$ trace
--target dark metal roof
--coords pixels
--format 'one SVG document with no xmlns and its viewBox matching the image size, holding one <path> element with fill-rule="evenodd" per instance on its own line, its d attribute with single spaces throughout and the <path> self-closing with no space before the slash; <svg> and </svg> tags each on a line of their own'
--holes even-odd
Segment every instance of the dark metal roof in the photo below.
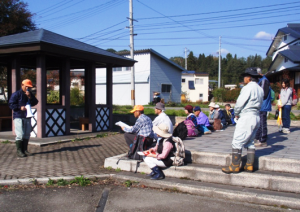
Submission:
<svg viewBox="0 0 300 212">
<path fill-rule="evenodd" d="M 166 57 L 162 55 L 154 50 L 150 48 L 151 49 L 147 49 L 139 50 L 134 51 L 134 54 L 147 53 L 152 53 L 168 62 L 169 63 L 177 68 L 178 68 L 182 71 L 186 71 L 187 70 L 177 64 Z M 130 52 L 128 51 L 122 51 L 124 52 L 119 52 L 116 54 L 121 55 L 130 55 Z"/>
<path fill-rule="evenodd" d="M 289 34 L 290 35 L 296 39 L 299 39 L 300 37 L 300 24 L 288 24 L 287 27 L 282 28 L 278 30 L 267 52 L 266 55 L 270 55 L 269 54 L 272 49 L 275 50 L 277 45 L 280 43 L 281 39 L 281 35 L 285 35 Z"/>
<path fill-rule="evenodd" d="M 278 52 L 278 53 L 287 58 L 291 61 L 295 63 L 299 63 L 300 61 L 300 46 L 290 46 L 289 49 Z"/>
<path fill-rule="evenodd" d="M 52 44 L 63 47 L 82 51 L 96 54 L 100 54 L 100 55 L 119 59 L 133 61 L 133 60 L 104 50 L 100 48 L 81 42 L 61 35 L 52 32 L 44 29 L 38 29 L 38 30 L 21 33 L 2 37 L 0 37 L 0 48 L 4 48 L 21 45 L 32 44 L 47 43 Z"/>
</svg>

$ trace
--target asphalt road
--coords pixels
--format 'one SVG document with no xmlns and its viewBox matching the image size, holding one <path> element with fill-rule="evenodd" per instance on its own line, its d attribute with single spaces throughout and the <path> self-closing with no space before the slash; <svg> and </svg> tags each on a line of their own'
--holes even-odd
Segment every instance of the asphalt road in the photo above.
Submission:
<svg viewBox="0 0 300 212">
<path fill-rule="evenodd" d="M 277 207 L 269 207 L 222 200 L 198 196 L 155 189 L 145 188 L 128 188 L 124 186 L 108 185 L 95 185 L 84 187 L 67 187 L 59 188 L 55 187 L 51 188 L 37 188 L 10 190 L 12 191 L 0 190 L 0 211 L 3 212 L 41 212 L 79 212 L 102 211 L 98 205 L 104 189 L 109 191 L 107 201 L 104 197 L 102 203 L 106 203 L 104 210 L 106 212 L 115 212 L 119 211 L 126 212 L 141 212 L 155 211 L 162 212 L 177 212 L 201 211 L 218 212 L 222 211 L 235 212 L 244 211 L 242 212 L 263 211 L 288 211 Z"/>
</svg>

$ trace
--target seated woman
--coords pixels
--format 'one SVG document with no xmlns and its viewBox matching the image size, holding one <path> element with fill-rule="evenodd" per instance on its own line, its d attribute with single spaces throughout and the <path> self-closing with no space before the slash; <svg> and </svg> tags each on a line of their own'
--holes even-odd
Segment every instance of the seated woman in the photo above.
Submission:
<svg viewBox="0 0 300 212">
<path fill-rule="evenodd" d="M 208 127 L 208 129 L 213 130 L 214 130 L 213 125 L 215 120 L 218 116 L 218 111 L 216 111 L 214 107 L 215 107 L 215 103 L 213 102 L 212 102 L 207 106 L 209 106 L 209 110 L 210 110 L 208 118 L 209 118 L 209 124 L 212 126 Z"/>
<path fill-rule="evenodd" d="M 172 139 L 172 134 L 168 134 L 168 126 L 163 123 L 161 124 L 157 126 L 153 126 L 153 130 L 156 134 L 158 138 L 157 145 L 153 148 L 150 149 L 146 151 L 144 151 L 145 157 L 144 156 L 144 161 L 149 167 L 152 171 L 148 176 L 150 176 L 152 181 L 153 180 L 158 180 L 166 178 L 161 169 L 162 168 L 168 167 L 173 164 L 173 160 L 170 158 L 174 156 L 173 151 L 174 147 L 174 143 Z"/>
<path fill-rule="evenodd" d="M 234 125 L 236 124 L 234 120 L 235 116 L 234 113 L 234 109 L 230 107 L 232 106 L 230 104 L 226 104 L 225 107 L 225 117 L 227 125 L 231 124 Z"/>
</svg>

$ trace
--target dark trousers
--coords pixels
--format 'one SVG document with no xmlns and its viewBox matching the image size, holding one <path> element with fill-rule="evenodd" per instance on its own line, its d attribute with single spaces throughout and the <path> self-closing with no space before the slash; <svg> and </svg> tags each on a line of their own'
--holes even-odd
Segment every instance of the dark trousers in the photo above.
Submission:
<svg viewBox="0 0 300 212">
<path fill-rule="evenodd" d="M 282 107 L 282 120 L 283 128 L 288 128 L 288 129 L 290 128 L 290 124 L 291 120 L 290 119 L 291 105 L 286 105 Z"/>
<path fill-rule="evenodd" d="M 124 136 L 126 142 L 129 148 L 130 148 L 130 147 L 134 140 L 137 135 L 136 133 L 125 133 Z"/>
<path fill-rule="evenodd" d="M 208 129 L 212 131 L 214 131 L 214 130 L 213 126 L 207 126 Z"/>
<path fill-rule="evenodd" d="M 265 111 L 260 111 L 260 126 L 257 131 L 255 139 L 259 140 L 262 144 L 263 143 L 267 142 L 268 129 L 267 128 L 267 112 Z"/>
</svg>

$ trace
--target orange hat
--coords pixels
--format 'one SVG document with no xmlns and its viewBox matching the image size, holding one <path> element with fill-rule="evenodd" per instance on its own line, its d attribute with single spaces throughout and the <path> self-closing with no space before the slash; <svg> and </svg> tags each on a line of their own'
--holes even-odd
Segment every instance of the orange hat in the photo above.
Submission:
<svg viewBox="0 0 300 212">
<path fill-rule="evenodd" d="M 27 79 L 26 79 L 22 81 L 22 84 L 28 87 L 33 87 L 31 80 Z"/>
<path fill-rule="evenodd" d="M 143 111 L 144 109 L 145 108 L 141 105 L 135 105 L 133 109 L 133 110 L 130 111 L 130 113 L 134 113 L 136 111 Z"/>
</svg>

